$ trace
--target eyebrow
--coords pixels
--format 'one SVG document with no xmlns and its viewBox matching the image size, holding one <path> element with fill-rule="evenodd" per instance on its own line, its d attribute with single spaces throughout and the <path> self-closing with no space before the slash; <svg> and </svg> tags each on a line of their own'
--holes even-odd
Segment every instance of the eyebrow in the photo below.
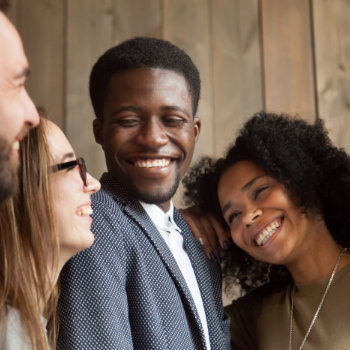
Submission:
<svg viewBox="0 0 350 350">
<path fill-rule="evenodd" d="M 162 107 L 162 110 L 169 111 L 175 110 L 179 111 L 189 117 L 190 117 L 190 114 L 186 111 L 180 107 L 179 106 L 172 105 L 168 106 Z"/>
<path fill-rule="evenodd" d="M 247 183 L 241 188 L 241 192 L 245 192 L 250 189 L 255 182 L 259 179 L 267 176 L 265 175 L 261 175 L 254 178 Z M 222 214 L 226 214 L 224 213 L 231 207 L 232 203 L 232 201 L 228 201 L 223 207 L 222 212 Z"/>
<path fill-rule="evenodd" d="M 140 111 L 141 108 L 139 106 L 131 105 L 129 106 L 124 106 L 119 108 L 115 110 L 111 113 L 112 116 L 124 111 L 132 111 L 136 112 Z M 168 106 L 165 106 L 161 108 L 164 111 L 171 111 L 175 110 L 179 111 L 189 117 L 190 117 L 190 114 L 183 109 L 178 106 L 172 105 Z"/>
<path fill-rule="evenodd" d="M 249 181 L 249 182 L 242 187 L 241 192 L 245 192 L 250 189 L 255 182 L 259 179 L 263 177 L 266 177 L 266 175 L 261 175 L 259 176 L 258 176 Z"/>
<path fill-rule="evenodd" d="M 111 112 L 111 114 L 112 116 L 121 112 L 126 111 L 131 111 L 138 112 L 140 109 L 140 107 L 132 105 L 130 106 L 124 106 L 117 109 Z"/>
<path fill-rule="evenodd" d="M 75 158 L 75 156 L 73 152 L 71 152 L 64 154 L 60 159 L 60 163 L 63 163 L 66 159 Z"/>
</svg>

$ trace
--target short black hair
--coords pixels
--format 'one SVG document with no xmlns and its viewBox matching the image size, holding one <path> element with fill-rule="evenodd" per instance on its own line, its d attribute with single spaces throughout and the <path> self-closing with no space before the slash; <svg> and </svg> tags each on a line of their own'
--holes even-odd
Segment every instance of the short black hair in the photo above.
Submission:
<svg viewBox="0 0 350 350">
<path fill-rule="evenodd" d="M 231 166 L 241 160 L 247 160 L 251 161 L 262 169 L 269 175 L 284 185 L 290 197 L 299 208 L 321 215 L 335 241 L 344 247 L 350 248 L 350 236 L 349 232 L 350 222 L 349 208 L 350 198 L 350 157 L 345 151 L 334 146 L 331 141 L 321 119 L 316 119 L 315 123 L 311 125 L 302 120 L 283 115 L 261 112 L 249 119 L 240 131 L 235 143 L 230 147 L 225 157 L 215 161 L 207 158 L 201 161 L 184 180 L 185 185 L 187 190 L 185 196 L 207 213 L 212 213 L 223 223 L 223 219 L 217 196 L 217 188 L 221 175 Z M 257 261 L 235 245 L 225 263 L 224 273 L 239 282 L 246 290 L 268 281 L 290 281 L 290 276 L 284 267 L 271 265 Z"/>
<path fill-rule="evenodd" d="M 168 41 L 147 37 L 137 37 L 125 41 L 120 44 L 109 49 L 100 57 L 93 67 L 90 77 L 90 96 L 96 117 L 103 121 L 103 107 L 111 77 L 116 73 L 139 68 L 158 68 L 170 70 L 183 75 L 187 83 L 189 92 L 192 98 L 193 116 L 196 114 L 200 95 L 200 76 L 198 70 L 189 56 L 182 50 Z"/>
</svg>

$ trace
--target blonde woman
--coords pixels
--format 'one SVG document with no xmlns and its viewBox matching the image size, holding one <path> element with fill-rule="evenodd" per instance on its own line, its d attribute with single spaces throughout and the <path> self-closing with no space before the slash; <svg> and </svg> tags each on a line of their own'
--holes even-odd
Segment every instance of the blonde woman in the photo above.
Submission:
<svg viewBox="0 0 350 350">
<path fill-rule="evenodd" d="M 2 312 L 0 316 L 1 326 L 0 349 L 31 349 L 44 350 L 55 347 L 56 329 L 57 280 L 60 271 L 67 260 L 76 253 L 90 246 L 93 242 L 94 238 L 90 230 L 92 212 L 91 207 L 90 196 L 101 188 L 99 182 L 87 173 L 84 160 L 75 156 L 73 149 L 61 130 L 52 122 L 42 119 L 40 126 L 30 131 L 29 135 L 21 142 L 20 157 L 21 163 L 18 176 L 19 191 L 15 197 L 0 205 L 0 276 L 1 280 L 0 303 Z"/>
</svg>

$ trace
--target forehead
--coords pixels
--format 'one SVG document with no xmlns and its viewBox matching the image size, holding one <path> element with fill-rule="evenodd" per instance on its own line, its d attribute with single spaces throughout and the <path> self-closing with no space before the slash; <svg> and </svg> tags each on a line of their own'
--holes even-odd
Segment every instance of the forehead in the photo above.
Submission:
<svg viewBox="0 0 350 350">
<path fill-rule="evenodd" d="M 227 169 L 222 175 L 219 182 L 218 187 L 218 193 L 219 197 L 224 197 L 228 193 L 228 189 L 230 192 L 235 191 L 240 192 L 243 187 L 250 181 L 255 178 L 266 175 L 266 174 L 260 167 L 256 165 L 250 161 L 244 160 L 236 163 Z"/>
<path fill-rule="evenodd" d="M 49 150 L 51 157 L 54 162 L 62 162 L 64 157 L 68 154 L 75 155 L 71 145 L 66 137 L 62 131 L 58 126 L 51 122 L 46 120 L 45 123 L 45 129 L 47 142 Z"/>
<path fill-rule="evenodd" d="M 14 75 L 19 73 L 28 67 L 28 63 L 26 57 L 24 53 L 23 46 L 19 35 L 17 31 L 13 25 L 0 10 L 0 65 L 1 75 L 8 74 Z"/>
<path fill-rule="evenodd" d="M 164 105 L 185 104 L 192 111 L 191 98 L 186 80 L 181 74 L 171 70 L 156 68 L 139 68 L 121 72 L 115 73 L 111 78 L 109 83 L 105 105 L 112 102 L 116 104 L 131 103 L 135 103 L 149 105 L 152 103 L 156 103 Z"/>
</svg>

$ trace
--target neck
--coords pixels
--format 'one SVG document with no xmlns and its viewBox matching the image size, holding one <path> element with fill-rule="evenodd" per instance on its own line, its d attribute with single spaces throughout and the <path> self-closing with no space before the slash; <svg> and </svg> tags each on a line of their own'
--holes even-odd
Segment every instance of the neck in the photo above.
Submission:
<svg viewBox="0 0 350 350">
<path fill-rule="evenodd" d="M 286 265 L 286 266 L 291 274 L 293 279 L 296 284 L 309 284 L 330 276 L 333 271 L 338 258 L 343 249 L 343 248 L 336 243 L 329 232 L 327 233 L 318 233 L 318 240 L 314 241 L 314 244 L 310 245 L 305 249 L 304 253 L 299 255 L 294 261 Z M 346 252 L 344 252 L 337 267 L 337 271 L 350 263 L 350 255 Z"/>
<path fill-rule="evenodd" d="M 164 203 L 158 204 L 156 205 L 161 208 L 164 212 L 165 214 L 168 210 L 169 212 L 170 206 L 170 200 Z"/>
</svg>

